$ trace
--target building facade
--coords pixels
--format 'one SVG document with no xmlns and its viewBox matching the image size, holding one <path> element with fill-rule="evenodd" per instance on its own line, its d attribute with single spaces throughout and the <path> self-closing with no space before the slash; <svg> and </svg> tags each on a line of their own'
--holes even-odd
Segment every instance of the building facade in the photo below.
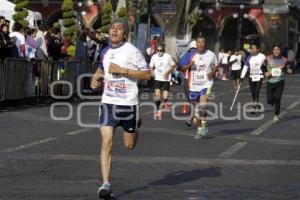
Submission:
<svg viewBox="0 0 300 200">
<path fill-rule="evenodd" d="M 188 41 L 196 37 L 197 35 L 202 34 L 207 37 L 208 48 L 217 52 L 220 48 L 229 49 L 238 49 L 247 48 L 252 43 L 258 43 L 266 54 L 270 50 L 273 44 L 279 44 L 283 47 L 292 48 L 297 52 L 299 43 L 299 15 L 296 15 L 299 11 L 292 1 L 284 0 L 219 0 L 175 1 L 171 1 L 176 7 L 176 16 L 164 16 L 163 26 L 166 33 L 166 38 L 170 43 L 174 43 L 174 38 Z M 171 49 L 175 46 L 170 44 L 169 51 L 173 51 L 173 55 L 178 53 Z M 176 25 L 179 27 L 174 32 L 167 29 L 173 30 Z M 181 13 L 180 17 L 177 13 Z"/>
<path fill-rule="evenodd" d="M 247 48 L 249 44 L 254 42 L 260 44 L 262 51 L 266 52 L 270 50 L 272 45 L 276 43 L 286 47 L 293 48 L 297 53 L 299 42 L 299 9 L 293 4 L 298 1 L 288 0 L 154 0 L 147 0 L 148 12 L 148 18 L 154 19 L 155 24 L 159 25 L 163 32 L 166 43 L 166 48 L 176 59 L 181 55 L 178 51 L 178 41 L 188 42 L 201 33 L 207 37 L 208 48 L 217 52 L 220 48 L 229 49 L 236 49 Z M 101 5 L 106 1 L 99 1 L 96 4 L 91 1 L 83 6 L 79 6 L 78 1 L 74 1 L 75 9 L 79 14 L 85 10 L 85 14 L 82 18 L 82 23 L 87 27 L 98 29 L 101 22 Z M 62 1 L 37 1 L 31 0 L 29 8 L 42 13 L 45 20 L 49 26 L 63 16 L 60 10 Z M 113 1 L 114 4 L 124 4 L 125 0 Z"/>
</svg>

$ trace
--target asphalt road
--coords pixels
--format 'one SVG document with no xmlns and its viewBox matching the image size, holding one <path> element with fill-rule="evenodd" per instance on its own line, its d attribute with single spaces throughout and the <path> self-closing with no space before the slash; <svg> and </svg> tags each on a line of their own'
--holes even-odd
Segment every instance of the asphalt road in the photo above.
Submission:
<svg viewBox="0 0 300 200">
<path fill-rule="evenodd" d="M 186 199 L 190 200 L 227 199 L 300 199 L 300 74 L 287 76 L 285 90 L 282 100 L 281 123 L 275 124 L 271 123 L 274 108 L 266 104 L 266 83 L 262 86 L 261 95 L 261 101 L 264 106 L 264 111 L 255 115 L 249 114 L 244 106 L 251 99 L 247 80 L 243 84 L 233 112 L 229 112 L 229 108 L 234 95 L 230 81 L 217 80 L 213 88 L 213 95 L 209 102 L 214 102 L 216 106 L 211 105 L 210 109 L 216 119 L 208 121 L 209 134 L 207 138 L 199 140 L 192 138 L 197 128 L 189 128 L 184 125 L 184 120 L 175 120 L 171 113 L 179 118 L 187 117 L 180 114 L 180 106 L 175 107 L 174 112 L 163 113 L 163 120 L 154 120 L 151 106 L 142 106 L 141 111 L 143 123 L 138 144 L 133 152 L 123 148 L 121 129 L 117 131 L 114 144 L 112 173 L 111 182 L 116 199 Z M 99 133 L 96 127 L 98 112 L 98 101 L 77 101 L 67 105 L 47 105 L 11 107 L 3 108 L 0 113 L 0 200 L 88 200 L 97 199 L 97 189 L 101 181 L 99 166 Z M 171 102 L 183 102 L 176 94 L 182 92 L 182 87 L 174 86 L 172 90 L 173 96 Z M 141 95 L 143 103 L 152 101 L 151 92 L 144 91 Z M 52 120 L 51 115 L 51 109 L 56 117 L 66 118 L 70 113 L 70 120 Z M 78 121 L 88 126 L 79 126 Z M 253 120 L 253 116 L 261 119 Z"/>
</svg>

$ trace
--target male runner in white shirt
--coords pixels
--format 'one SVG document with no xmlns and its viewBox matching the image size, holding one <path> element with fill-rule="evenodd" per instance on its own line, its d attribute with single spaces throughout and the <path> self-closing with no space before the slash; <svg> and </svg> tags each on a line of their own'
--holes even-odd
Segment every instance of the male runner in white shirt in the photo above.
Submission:
<svg viewBox="0 0 300 200">
<path fill-rule="evenodd" d="M 98 191 L 99 198 L 107 199 L 112 195 L 111 185 L 109 181 L 111 165 L 111 155 L 114 133 L 117 126 L 121 126 L 124 131 L 123 135 L 124 145 L 127 149 L 131 150 L 135 147 L 138 136 L 138 128 L 141 124 L 138 109 L 138 93 L 137 80 L 142 79 L 149 80 L 151 75 L 149 68 L 143 56 L 139 50 L 131 44 L 125 41 L 129 30 L 128 23 L 122 19 L 115 19 L 111 24 L 109 30 L 109 35 L 111 44 L 101 52 L 101 64 L 94 75 L 91 82 L 91 89 L 98 89 L 104 81 L 104 89 L 102 97 L 100 119 L 100 131 L 102 140 L 101 151 L 101 168 L 103 180 L 103 184 Z M 100 80 L 104 78 L 103 82 Z"/>
<path fill-rule="evenodd" d="M 240 83 L 240 79 L 241 65 L 242 65 L 241 63 L 242 57 L 238 50 L 236 50 L 233 55 L 230 56 L 229 62 L 231 66 L 230 75 L 230 79 L 232 80 L 235 91 L 238 87 Z"/>
<path fill-rule="evenodd" d="M 197 51 L 193 52 L 193 55 L 191 56 L 189 64 L 182 67 L 181 71 L 189 71 L 189 97 L 193 104 L 195 109 L 195 113 L 194 117 L 197 119 L 198 127 L 197 131 L 195 135 L 195 139 L 199 139 L 207 134 L 208 131 L 205 118 L 207 116 L 207 112 L 205 110 L 206 103 L 208 102 L 208 97 L 211 91 L 213 84 L 213 78 L 218 68 L 218 62 L 215 54 L 211 51 L 206 49 L 206 40 L 204 36 L 201 35 L 196 38 Z M 190 124 L 193 123 L 193 119 L 191 119 Z"/>
</svg>

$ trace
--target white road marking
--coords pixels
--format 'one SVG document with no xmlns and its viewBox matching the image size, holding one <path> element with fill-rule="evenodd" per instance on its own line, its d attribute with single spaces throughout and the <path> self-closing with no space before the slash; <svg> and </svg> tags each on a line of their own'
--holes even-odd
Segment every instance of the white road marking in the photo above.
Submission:
<svg viewBox="0 0 300 200">
<path fill-rule="evenodd" d="M 36 146 L 37 145 L 44 144 L 49 142 L 54 141 L 58 139 L 57 137 L 49 137 L 51 138 L 47 138 L 42 140 L 36 141 L 26 144 L 22 145 L 12 148 L 9 148 L 1 151 L 9 153 L 17 151 L 23 149 L 30 147 Z"/>
<path fill-rule="evenodd" d="M 257 136 L 261 134 L 264 130 L 268 129 L 273 123 L 272 120 L 268 120 L 266 123 L 261 126 L 251 133 L 249 134 L 252 135 Z"/>
<path fill-rule="evenodd" d="M 134 163 L 158 163 L 179 164 L 188 165 L 192 164 L 201 165 L 230 165 L 228 166 L 237 165 L 245 165 L 276 166 L 300 166 L 300 160 L 259 160 L 239 159 L 217 158 L 204 158 L 182 157 L 171 157 L 149 156 L 113 156 L 113 162 Z M 8 154 L 4 155 L 0 155 L 5 159 L 28 160 L 55 160 L 78 161 L 88 161 L 99 162 L 99 155 L 64 155 L 42 154 L 25 154 L 15 155 Z"/>
<path fill-rule="evenodd" d="M 273 125 L 273 124 L 272 120 L 270 120 L 268 121 L 257 129 L 251 133 L 250 134 L 250 135 L 257 136 L 261 134 L 261 133 L 267 129 L 272 125 Z M 287 108 L 286 110 L 282 112 L 279 116 L 279 118 L 281 118 L 287 114 L 288 112 L 288 110 L 292 110 L 293 109 L 300 104 L 300 98 L 299 100 L 295 102 L 288 107 Z"/>
<path fill-rule="evenodd" d="M 75 135 L 86 132 L 93 130 L 94 129 L 79 129 L 81 130 L 71 131 L 73 132 L 68 132 L 67 135 Z"/>
<path fill-rule="evenodd" d="M 228 158 L 241 149 L 248 143 L 246 142 L 237 142 L 237 143 L 233 145 L 225 151 L 223 153 L 219 154 L 219 157 L 226 158 Z"/>
<path fill-rule="evenodd" d="M 296 146 L 300 146 L 300 140 L 288 140 L 282 139 L 270 138 L 252 137 L 244 135 L 242 136 L 235 136 L 227 135 L 229 136 L 225 136 L 215 137 L 217 138 L 224 139 L 228 139 L 232 140 L 233 139 L 245 141 L 249 142 L 264 143 L 276 145 Z"/>
</svg>

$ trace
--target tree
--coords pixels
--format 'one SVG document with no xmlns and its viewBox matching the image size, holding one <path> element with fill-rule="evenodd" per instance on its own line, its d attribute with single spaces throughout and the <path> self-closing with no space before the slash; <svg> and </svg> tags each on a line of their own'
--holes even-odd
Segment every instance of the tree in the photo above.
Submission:
<svg viewBox="0 0 300 200">
<path fill-rule="evenodd" d="M 103 14 L 101 18 L 101 26 L 100 31 L 103 33 L 108 33 L 108 27 L 111 22 L 112 18 L 111 17 L 112 8 L 112 4 L 108 2 L 104 4 L 103 9 Z"/>
<path fill-rule="evenodd" d="M 27 27 L 29 23 L 28 22 L 26 19 L 26 18 L 28 15 L 28 10 L 25 8 L 28 7 L 28 0 L 14 0 L 15 5 L 16 3 L 15 9 L 16 13 L 13 15 L 13 19 L 15 22 L 19 22 L 21 24 L 25 27 Z"/>
<path fill-rule="evenodd" d="M 121 7 L 118 12 L 117 14 L 119 18 L 122 18 L 127 19 L 127 11 L 126 7 Z"/>
<path fill-rule="evenodd" d="M 76 29 L 74 13 L 74 5 L 72 0 L 64 0 L 62 5 L 61 9 L 63 13 L 63 24 L 66 29 L 63 34 L 65 38 L 66 37 L 70 37 L 73 43 L 76 37 Z"/>
</svg>

